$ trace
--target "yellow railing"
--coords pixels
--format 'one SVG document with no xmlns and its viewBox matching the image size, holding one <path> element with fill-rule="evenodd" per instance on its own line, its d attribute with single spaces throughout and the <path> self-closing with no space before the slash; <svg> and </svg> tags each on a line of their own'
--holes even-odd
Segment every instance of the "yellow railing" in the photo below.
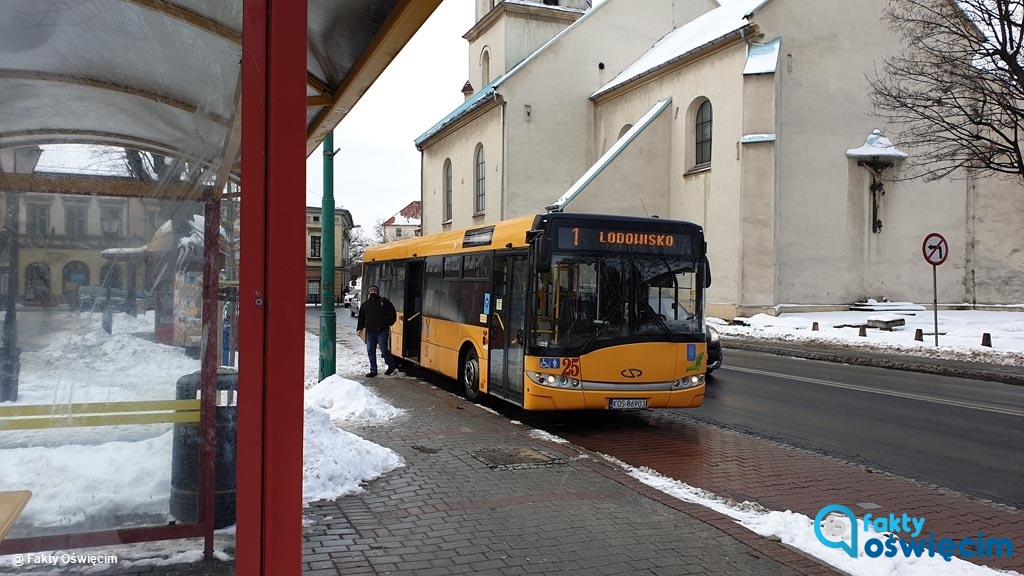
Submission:
<svg viewBox="0 0 1024 576">
<path fill-rule="evenodd" d="M 198 423 L 200 419 L 200 399 L 186 399 L 184 400 L 168 400 L 37 405 L 28 405 L 0 406 L 0 431 L 91 426 L 151 424 L 166 423 Z"/>
</svg>

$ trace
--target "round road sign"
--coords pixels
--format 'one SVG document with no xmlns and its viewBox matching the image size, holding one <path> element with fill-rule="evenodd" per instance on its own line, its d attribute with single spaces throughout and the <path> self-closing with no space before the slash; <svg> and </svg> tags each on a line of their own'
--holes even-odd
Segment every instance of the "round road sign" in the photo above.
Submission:
<svg viewBox="0 0 1024 576">
<path fill-rule="evenodd" d="M 923 243 L 922 250 L 924 258 L 928 263 L 934 266 L 938 266 L 945 262 L 948 255 L 948 244 L 944 237 L 938 233 L 929 233 L 926 237 Z"/>
</svg>

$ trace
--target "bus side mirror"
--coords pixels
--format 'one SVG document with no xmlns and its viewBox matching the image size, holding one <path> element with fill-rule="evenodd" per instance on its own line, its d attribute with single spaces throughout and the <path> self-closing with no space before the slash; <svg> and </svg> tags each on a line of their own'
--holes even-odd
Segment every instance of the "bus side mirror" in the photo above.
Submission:
<svg viewBox="0 0 1024 576">
<path fill-rule="evenodd" d="M 542 236 L 537 243 L 537 252 L 536 269 L 538 273 L 545 273 L 550 272 L 551 266 L 551 250 L 550 239 Z"/>
<path fill-rule="evenodd" d="M 709 261 L 705 256 L 705 288 L 710 288 L 712 283 L 711 267 Z"/>
</svg>

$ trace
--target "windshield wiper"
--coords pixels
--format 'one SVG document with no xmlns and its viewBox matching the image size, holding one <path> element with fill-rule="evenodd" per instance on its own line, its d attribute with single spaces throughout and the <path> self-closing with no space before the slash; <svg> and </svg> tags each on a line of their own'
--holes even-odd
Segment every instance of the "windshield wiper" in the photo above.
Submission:
<svg viewBox="0 0 1024 576">
<path fill-rule="evenodd" d="M 649 304 L 649 294 L 642 304 L 648 308 L 660 329 L 671 341 L 673 334 L 667 323 L 658 311 L 653 309 Z M 661 262 L 664 266 L 664 274 L 672 274 L 673 270 L 663 255 L 659 255 Z M 637 264 L 637 257 L 631 257 L 635 272 L 640 273 L 640 268 Z M 677 300 L 673 306 L 678 306 Z M 638 316 L 640 311 L 638 306 L 637 312 Z M 659 289 L 659 303 L 660 301 L 660 287 Z M 656 278 L 657 274 L 651 277 Z"/>
</svg>

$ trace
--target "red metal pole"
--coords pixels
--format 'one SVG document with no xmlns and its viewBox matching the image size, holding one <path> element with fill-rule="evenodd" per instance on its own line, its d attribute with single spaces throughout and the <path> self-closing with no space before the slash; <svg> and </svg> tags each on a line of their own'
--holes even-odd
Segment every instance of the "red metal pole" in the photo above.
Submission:
<svg viewBox="0 0 1024 576">
<path fill-rule="evenodd" d="M 294 190 L 305 190 L 306 38 L 306 3 L 277 0 L 246 0 L 243 17 L 243 166 L 242 255 L 239 303 L 241 308 L 239 352 L 240 356 L 238 506 L 238 554 L 235 573 L 248 575 L 285 576 L 301 574 L 302 553 L 302 480 L 304 280 L 304 202 L 295 200 Z M 268 342 L 268 334 L 274 334 L 274 343 Z"/>
<path fill-rule="evenodd" d="M 264 575 L 269 576 L 300 575 L 302 567 L 302 509 L 304 324 L 305 310 L 305 203 L 295 192 L 305 190 L 307 23 L 306 19 L 307 3 L 288 0 L 269 0 L 269 23 L 268 111 L 267 218 L 267 301 L 266 334 L 273 337 L 273 342 L 265 341 L 264 367 L 265 371 L 264 490 Z"/>
<path fill-rule="evenodd" d="M 264 501 L 264 401 L 266 381 L 263 358 L 265 335 L 265 309 L 263 299 L 266 292 L 266 239 L 267 105 L 268 59 L 267 32 L 269 15 L 267 0 L 243 0 L 242 55 L 242 197 L 240 250 L 246 257 L 239 269 L 238 333 L 239 369 L 237 495 L 236 560 L 235 573 L 241 575 L 266 575 L 263 563 L 264 508 L 272 503 Z"/>
<path fill-rule="evenodd" d="M 204 249 L 202 322 L 204 342 L 201 365 L 200 478 L 199 520 L 204 529 L 204 559 L 213 560 L 214 521 L 216 485 L 216 462 L 217 458 L 216 419 L 218 388 L 217 384 L 219 360 L 217 342 L 219 318 L 218 309 L 218 297 L 220 262 L 220 206 L 216 190 L 206 198 L 204 218 Z"/>
</svg>

